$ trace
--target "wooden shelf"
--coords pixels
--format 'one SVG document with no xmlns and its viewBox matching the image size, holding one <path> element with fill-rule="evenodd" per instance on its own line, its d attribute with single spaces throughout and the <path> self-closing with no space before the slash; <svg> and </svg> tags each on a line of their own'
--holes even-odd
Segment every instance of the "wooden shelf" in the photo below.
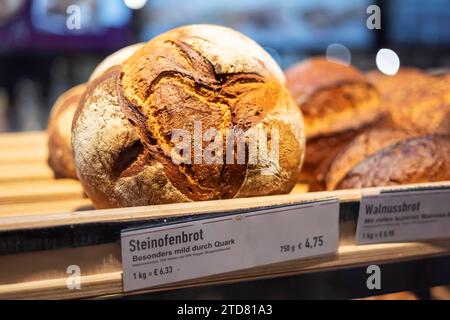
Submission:
<svg viewBox="0 0 450 320">
<path fill-rule="evenodd" d="M 334 192 L 306 193 L 308 187 L 300 183 L 289 195 L 177 204 L 109 210 L 93 210 L 90 201 L 84 197 L 80 183 L 74 180 L 55 180 L 47 167 L 45 137 L 41 132 L 0 135 L 0 155 L 5 154 L 20 147 L 29 151 L 9 153 L 20 158 L 15 163 L 10 156 L 0 156 L 0 200 L 0 299 L 37 298 L 89 298 L 103 296 L 122 296 L 122 275 L 119 239 L 121 229 L 132 226 L 162 223 L 166 219 L 191 219 L 199 215 L 225 214 L 231 212 L 239 212 L 311 200 L 337 197 L 341 200 L 340 227 L 341 244 L 337 255 L 304 260 L 292 261 L 197 279 L 151 289 L 145 292 L 171 291 L 182 288 L 213 286 L 229 283 L 235 283 L 344 269 L 373 264 L 395 263 L 437 257 L 450 257 L 450 239 L 418 243 L 401 243 L 360 246 L 353 245 L 354 235 L 361 190 L 347 190 Z M 66 284 L 66 268 L 73 263 L 81 267 L 81 290 L 68 290 Z M 430 184 L 426 186 L 450 186 L 450 182 Z M 422 185 L 401 187 L 414 188 Z"/>
</svg>

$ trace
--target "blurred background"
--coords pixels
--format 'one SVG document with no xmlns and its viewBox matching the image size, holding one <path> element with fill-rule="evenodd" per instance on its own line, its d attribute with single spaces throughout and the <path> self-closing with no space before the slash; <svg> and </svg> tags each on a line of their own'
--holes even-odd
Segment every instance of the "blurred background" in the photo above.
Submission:
<svg viewBox="0 0 450 320">
<path fill-rule="evenodd" d="M 375 68 L 375 56 L 380 47 L 394 50 L 399 57 L 402 65 L 415 66 L 430 69 L 441 67 L 450 67 L 450 0 L 391 0 L 387 1 L 363 0 L 196 0 L 0 0 L 0 131 L 40 130 L 45 129 L 50 108 L 58 96 L 73 85 L 85 82 L 96 65 L 106 56 L 116 50 L 129 44 L 148 40 L 160 33 L 181 25 L 196 23 L 212 23 L 232 27 L 251 37 L 267 50 L 284 69 L 304 58 L 313 55 L 323 55 L 331 48 L 343 48 L 351 54 L 351 63 L 364 70 Z M 365 24 L 370 15 L 365 10 L 374 3 L 381 8 L 381 30 L 369 30 Z M 80 28 L 71 26 L 67 18 L 78 9 L 80 13 Z"/>
</svg>

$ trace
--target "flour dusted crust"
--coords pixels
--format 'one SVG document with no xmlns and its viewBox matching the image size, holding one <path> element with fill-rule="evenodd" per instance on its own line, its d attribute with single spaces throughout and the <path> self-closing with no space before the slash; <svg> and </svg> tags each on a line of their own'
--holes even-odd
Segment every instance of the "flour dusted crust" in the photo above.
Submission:
<svg viewBox="0 0 450 320">
<path fill-rule="evenodd" d="M 72 143 L 78 175 L 87 193 L 97 208 L 121 207 L 165 203 L 219 199 L 288 193 L 294 186 L 303 161 L 304 147 L 303 121 L 301 114 L 286 87 L 283 74 L 280 69 L 267 53 L 254 42 L 234 31 L 223 27 L 208 25 L 193 25 L 172 30 L 151 40 L 120 65 L 110 68 L 90 83 L 74 119 Z M 245 131 L 254 128 L 265 128 L 269 134 L 269 148 L 271 127 L 279 130 L 279 166 L 276 174 L 266 175 L 260 173 L 266 164 L 175 164 L 170 157 L 173 146 L 171 139 L 172 130 L 185 129 L 192 133 L 195 121 L 202 121 L 203 132 L 210 128 L 215 128 L 225 135 L 226 129 L 239 129 Z"/>
<path fill-rule="evenodd" d="M 55 103 L 51 111 L 47 129 L 48 143 L 48 163 L 57 178 L 77 178 L 72 154 L 71 139 L 71 130 L 73 117 L 78 106 L 79 101 L 86 87 L 85 83 L 72 88 L 61 95 Z"/>
<path fill-rule="evenodd" d="M 346 174 L 341 181 L 337 184 L 336 189 L 345 189 L 397 185 L 427 182 L 444 181 L 450 179 L 450 135 L 430 135 L 410 138 L 392 145 L 373 154 L 362 161 Z"/>
</svg>

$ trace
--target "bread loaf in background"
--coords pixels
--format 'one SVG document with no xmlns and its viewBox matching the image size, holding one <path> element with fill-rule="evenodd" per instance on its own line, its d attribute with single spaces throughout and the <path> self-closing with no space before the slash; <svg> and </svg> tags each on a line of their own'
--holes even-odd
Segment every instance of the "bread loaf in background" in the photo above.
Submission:
<svg viewBox="0 0 450 320">
<path fill-rule="evenodd" d="M 304 154 L 304 132 L 302 116 L 287 88 L 283 73 L 268 53 L 251 40 L 236 31 L 223 27 L 208 25 L 191 25 L 172 30 L 157 37 L 146 44 L 122 64 L 109 69 L 90 82 L 75 117 L 72 132 L 72 142 L 78 175 L 87 194 L 97 208 L 123 207 L 167 203 L 256 196 L 288 193 L 294 186 L 301 168 Z M 271 140 L 270 129 L 275 128 L 279 133 L 279 166 L 276 174 L 264 175 L 261 170 L 267 164 L 204 164 L 175 164 L 170 156 L 174 146 L 171 137 L 173 130 L 184 129 L 192 134 L 196 121 L 201 121 L 203 132 L 213 127 L 223 133 L 227 129 L 238 129 L 245 131 L 254 128 L 266 129 Z"/>
<path fill-rule="evenodd" d="M 448 125 L 448 118 L 450 114 L 450 76 L 436 77 L 432 80 L 421 86 L 415 90 L 408 90 L 404 99 L 390 112 L 393 125 L 398 128 L 402 128 L 408 130 L 413 130 L 423 134 L 438 133 L 446 133 L 450 132 Z"/>
<path fill-rule="evenodd" d="M 391 145 L 378 151 L 363 159 L 348 172 L 337 184 L 335 189 L 346 189 L 396 185 L 429 182 L 433 182 L 450 180 L 450 135 L 444 135 L 436 134 L 410 138 Z"/>
<path fill-rule="evenodd" d="M 385 148 L 389 146 L 411 137 L 412 133 L 403 130 L 384 128 L 372 128 L 374 129 L 367 130 L 359 135 L 339 152 L 332 160 L 329 169 L 326 173 L 326 184 L 327 190 L 334 190 L 352 169 L 367 158 Z"/>
<path fill-rule="evenodd" d="M 57 178 L 70 178 L 77 179 L 76 171 L 72 153 L 71 138 L 71 133 L 73 118 L 82 95 L 87 86 L 83 84 L 75 87 L 62 94 L 57 100 L 52 108 L 49 119 L 47 131 L 49 152 L 48 163 Z M 110 68 L 124 61 L 139 48 L 143 46 L 143 43 L 137 43 L 121 49 L 105 58 L 95 69 L 90 76 L 90 81 L 94 79 Z"/>
<path fill-rule="evenodd" d="M 373 70 L 366 73 L 366 78 L 373 84 L 374 84 L 380 93 L 384 103 L 391 98 L 398 97 L 400 98 L 406 94 L 405 88 L 420 88 L 424 84 L 435 78 L 418 68 L 410 67 L 401 67 L 395 75 L 387 75 L 377 70 Z"/>
<path fill-rule="evenodd" d="M 357 129 L 376 120 L 379 116 L 380 95 L 374 86 L 356 68 L 328 60 L 324 57 L 315 57 L 303 61 L 291 67 L 285 73 L 289 88 L 296 102 L 302 111 L 304 116 L 306 135 L 307 139 L 319 136 L 327 136 L 349 130 Z"/>
<path fill-rule="evenodd" d="M 417 182 L 440 181 L 439 174 L 434 171 L 429 178 L 412 176 L 407 170 L 410 165 L 410 159 L 416 156 L 413 149 L 400 149 L 405 153 L 403 158 L 389 159 L 393 155 L 385 156 L 392 146 L 398 144 L 398 148 L 402 148 L 404 142 L 408 146 L 411 142 L 406 143 L 406 140 L 426 135 L 450 133 L 449 118 L 449 76 L 432 76 L 414 68 L 401 68 L 397 74 L 392 76 L 384 75 L 376 71 L 369 72 L 367 76 L 379 90 L 382 96 L 382 104 L 387 116 L 382 122 L 372 129 L 367 129 L 339 152 L 332 161 L 326 176 L 326 184 L 327 190 L 333 190 L 337 188 L 357 188 L 371 186 L 382 186 L 386 184 L 403 184 Z M 441 161 L 439 153 L 430 152 L 428 156 L 432 161 Z M 385 171 L 375 166 L 372 156 L 382 161 Z M 393 173 L 397 170 L 408 175 L 392 178 Z M 371 169 L 376 177 L 368 173 Z M 391 172 L 385 177 L 388 168 Z M 431 148 L 432 142 L 427 142 Z M 422 169 L 417 167 L 418 172 Z"/>
<path fill-rule="evenodd" d="M 308 181 L 310 191 L 321 191 L 325 189 L 325 181 L 327 173 L 335 157 L 344 148 L 357 136 L 364 130 L 362 129 L 358 129 L 356 130 L 348 130 L 334 135 L 313 137 L 307 140 L 305 157 L 305 161 L 299 178 L 302 181 Z"/>
<path fill-rule="evenodd" d="M 450 132 L 450 128 L 448 124 L 448 120 L 450 113 L 450 76 L 433 76 L 415 68 L 404 67 L 400 69 L 398 73 L 392 76 L 384 75 L 377 71 L 372 71 L 367 74 L 368 79 L 377 87 L 382 96 L 382 105 L 387 115 L 384 123 L 384 127 L 397 128 L 425 134 Z"/>
<path fill-rule="evenodd" d="M 354 67 L 327 60 L 325 57 L 315 57 L 299 63 L 288 69 L 285 73 L 289 88 L 304 116 L 307 144 L 304 168 L 299 179 L 309 181 L 311 191 L 325 190 L 325 176 L 329 166 L 335 155 L 357 135 L 363 131 L 367 126 L 371 125 L 380 119 L 382 115 L 382 111 L 380 107 L 380 95 L 375 86 L 368 81 L 365 76 Z"/>
<path fill-rule="evenodd" d="M 53 106 L 50 115 L 47 129 L 48 145 L 48 163 L 57 178 L 70 178 L 77 179 L 76 172 L 72 154 L 71 139 L 72 120 L 86 86 L 85 83 L 72 88 L 61 95 L 57 100 Z"/>
</svg>

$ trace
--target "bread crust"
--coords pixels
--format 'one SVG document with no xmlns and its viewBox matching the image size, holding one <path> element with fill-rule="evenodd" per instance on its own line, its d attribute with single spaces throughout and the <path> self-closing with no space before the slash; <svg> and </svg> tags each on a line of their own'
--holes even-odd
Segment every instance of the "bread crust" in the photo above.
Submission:
<svg viewBox="0 0 450 320">
<path fill-rule="evenodd" d="M 450 116 L 450 76 L 431 76 L 418 69 L 412 68 L 402 68 L 396 75 L 392 76 L 383 75 L 376 71 L 369 72 L 367 76 L 370 81 L 378 88 L 382 95 L 382 105 L 387 115 L 385 123 L 385 127 L 397 128 L 405 130 L 414 131 L 423 134 L 442 133 L 446 133 L 450 132 L 450 128 L 448 119 Z"/>
<path fill-rule="evenodd" d="M 444 135 L 437 134 L 410 138 L 392 145 L 373 154 L 362 161 L 346 174 L 344 178 L 337 184 L 336 189 L 346 189 L 396 185 L 429 182 L 444 181 L 450 179 L 450 135 Z"/>
<path fill-rule="evenodd" d="M 309 139 L 306 146 L 305 161 L 300 175 L 300 179 L 308 182 L 310 192 L 326 190 L 325 179 L 330 166 L 337 154 L 355 138 L 363 130 L 348 130 L 343 132 L 332 135 L 320 136 Z"/>
<path fill-rule="evenodd" d="M 74 122 L 72 143 L 79 177 L 87 193 L 97 208 L 121 207 L 166 203 L 231 198 L 286 193 L 293 188 L 303 161 L 304 147 L 303 120 L 300 112 L 285 86 L 283 73 L 267 53 L 251 40 L 236 32 L 224 27 L 204 25 L 193 25 L 172 30 L 155 38 L 138 50 L 122 64 L 110 69 L 90 84 Z M 185 129 L 193 134 L 194 122 L 202 120 L 203 130 L 215 128 L 224 134 L 227 129 L 277 128 L 280 136 L 279 170 L 276 174 L 267 176 L 260 174 L 264 164 L 175 164 L 170 157 L 174 146 L 170 138 L 174 129 Z"/>
<path fill-rule="evenodd" d="M 86 84 L 81 84 L 72 88 L 61 95 L 54 104 L 51 111 L 47 128 L 48 162 L 49 165 L 57 178 L 70 178 L 77 179 L 71 144 L 71 130 L 73 118 L 83 93 L 86 87 Z"/>
<path fill-rule="evenodd" d="M 289 89 L 304 115 L 307 139 L 312 137 L 329 135 L 348 130 L 355 130 L 378 119 L 380 115 L 379 105 L 380 97 L 376 89 L 358 70 L 353 67 L 330 61 L 323 57 L 315 57 L 304 61 L 291 67 L 285 72 Z"/>
<path fill-rule="evenodd" d="M 412 136 L 414 134 L 403 130 L 399 130 L 384 128 L 373 128 L 362 133 L 340 151 L 333 160 L 326 174 L 326 190 L 334 190 L 339 183 L 347 174 L 350 171 L 361 162 L 373 154 L 389 146 L 399 142 Z"/>
</svg>

